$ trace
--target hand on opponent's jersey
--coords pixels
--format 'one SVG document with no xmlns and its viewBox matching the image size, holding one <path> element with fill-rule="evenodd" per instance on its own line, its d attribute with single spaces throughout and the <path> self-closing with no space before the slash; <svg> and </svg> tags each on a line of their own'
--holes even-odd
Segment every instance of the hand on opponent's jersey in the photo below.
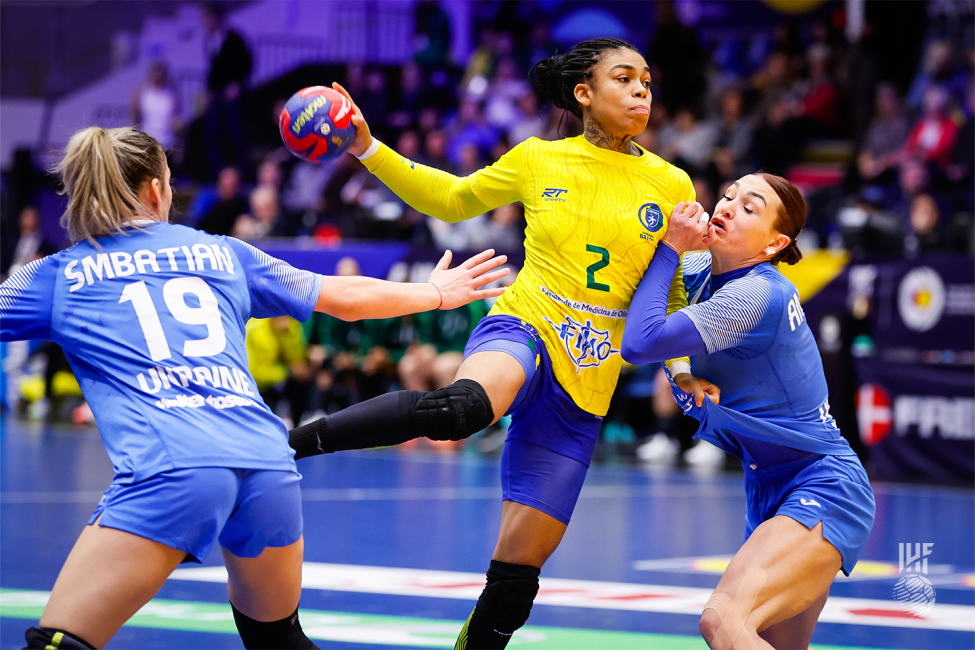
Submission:
<svg viewBox="0 0 975 650">
<path fill-rule="evenodd" d="M 373 141 L 370 129 L 368 125 L 357 106 L 348 92 L 340 83 L 332 82 L 332 88 L 346 97 L 351 104 L 354 112 L 351 121 L 356 128 L 356 133 L 352 143 L 349 148 L 349 152 L 356 156 L 360 156 L 365 153 Z"/>
<path fill-rule="evenodd" d="M 697 407 L 702 407 L 706 395 L 716 405 L 720 403 L 720 388 L 704 379 L 698 378 L 688 373 L 681 373 L 672 379 L 679 389 L 692 396 Z"/>
<path fill-rule="evenodd" d="M 667 231 L 662 242 L 680 254 L 689 251 L 704 250 L 711 244 L 714 238 L 714 231 L 709 226 L 709 218 L 702 205 L 696 202 L 688 203 L 681 202 L 676 205 L 670 218 Z"/>
<path fill-rule="evenodd" d="M 504 288 L 480 289 L 486 285 L 510 274 L 510 269 L 506 268 L 494 270 L 506 262 L 507 258 L 503 255 L 492 258 L 495 250 L 489 249 L 472 257 L 453 269 L 449 269 L 453 253 L 447 250 L 429 277 L 429 282 L 438 288 L 442 300 L 440 308 L 446 310 L 462 306 L 479 299 L 499 296 L 504 292 Z"/>
</svg>

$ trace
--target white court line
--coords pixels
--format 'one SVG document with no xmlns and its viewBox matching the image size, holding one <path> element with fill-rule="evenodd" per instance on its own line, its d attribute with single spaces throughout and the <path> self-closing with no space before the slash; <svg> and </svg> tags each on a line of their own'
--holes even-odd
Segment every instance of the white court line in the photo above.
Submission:
<svg viewBox="0 0 975 650">
<path fill-rule="evenodd" d="M 302 586 L 307 589 L 445 598 L 476 601 L 485 582 L 484 574 L 307 562 L 303 566 Z M 543 605 L 682 614 L 700 616 L 712 590 L 686 587 L 547 578 L 541 578 L 536 604 Z M 896 601 L 855 598 L 831 597 L 827 602 L 819 620 L 828 623 L 968 631 L 975 631 L 975 606 L 936 604 L 922 619 L 911 615 Z M 228 580 L 224 566 L 176 569 L 171 579 L 224 583 Z"/>
</svg>

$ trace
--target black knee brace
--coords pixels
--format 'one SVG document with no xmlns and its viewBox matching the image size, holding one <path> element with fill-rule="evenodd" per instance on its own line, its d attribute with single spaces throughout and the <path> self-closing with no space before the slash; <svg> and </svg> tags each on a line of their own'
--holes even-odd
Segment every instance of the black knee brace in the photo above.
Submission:
<svg viewBox="0 0 975 650">
<path fill-rule="evenodd" d="M 417 401 L 412 413 L 412 420 L 418 433 L 433 440 L 448 440 L 457 441 L 467 438 L 488 426 L 493 421 L 494 416 L 489 397 L 479 382 L 467 379 L 460 379 L 449 386 L 426 393 Z"/>
<path fill-rule="evenodd" d="M 235 622 L 244 647 L 248 650 L 282 650 L 286 649 L 305 650 L 319 650 L 317 646 L 304 634 L 298 616 L 298 609 L 287 618 L 272 622 L 260 622 L 250 618 L 238 610 L 231 604 Z"/>
<path fill-rule="evenodd" d="M 97 650 L 94 646 L 80 638 L 62 630 L 47 627 L 41 628 L 33 627 L 24 632 L 27 645 L 23 650 L 37 650 L 53 648 L 60 650 Z"/>
<path fill-rule="evenodd" d="M 540 569 L 532 566 L 513 564 L 492 560 L 487 575 L 487 583 L 481 597 L 491 606 L 493 623 L 497 631 L 509 635 L 524 625 L 528 618 L 539 587 Z"/>
<path fill-rule="evenodd" d="M 499 650 L 506 647 L 511 637 L 528 619 L 534 599 L 538 591 L 540 569 L 531 566 L 511 564 L 492 560 L 487 575 L 487 583 L 455 644 L 455 650 Z"/>
<path fill-rule="evenodd" d="M 449 386 L 430 392 L 412 390 L 384 394 L 296 428 L 290 432 L 290 444 L 296 451 L 295 459 L 343 450 L 361 449 L 395 445 L 422 436 L 435 440 L 458 440 L 465 439 L 489 425 L 494 418 L 489 398 L 483 388 L 474 380 L 462 379 Z"/>
</svg>

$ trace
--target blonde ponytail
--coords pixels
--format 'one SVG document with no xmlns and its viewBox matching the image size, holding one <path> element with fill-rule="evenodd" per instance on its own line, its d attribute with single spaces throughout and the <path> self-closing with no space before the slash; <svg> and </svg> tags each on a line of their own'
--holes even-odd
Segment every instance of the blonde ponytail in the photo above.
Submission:
<svg viewBox="0 0 975 650">
<path fill-rule="evenodd" d="M 63 184 L 62 194 L 68 197 L 67 208 L 60 222 L 67 231 L 72 243 L 87 239 L 95 244 L 94 238 L 114 232 L 121 233 L 123 224 L 137 218 L 158 219 L 140 199 L 140 193 L 144 184 L 155 178 L 163 182 L 166 163 L 163 149 L 154 138 L 135 128 L 127 127 L 106 130 L 98 127 L 89 127 L 74 134 L 69 140 L 63 160 L 53 169 Z"/>
</svg>

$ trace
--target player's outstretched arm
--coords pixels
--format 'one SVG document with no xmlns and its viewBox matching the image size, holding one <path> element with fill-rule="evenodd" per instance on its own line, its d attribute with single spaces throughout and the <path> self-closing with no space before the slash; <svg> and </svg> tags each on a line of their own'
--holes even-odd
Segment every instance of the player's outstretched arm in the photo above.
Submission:
<svg viewBox="0 0 975 650">
<path fill-rule="evenodd" d="M 493 257 L 495 251 L 490 249 L 472 257 L 453 269 L 449 268 L 453 253 L 447 251 L 432 272 L 427 283 L 399 283 L 364 277 L 324 276 L 316 310 L 346 321 L 389 318 L 436 309 L 452 309 L 480 299 L 500 296 L 505 289 L 481 289 L 486 285 L 508 275 L 509 269 L 497 269 L 508 260 L 504 255 Z"/>
<path fill-rule="evenodd" d="M 505 201 L 494 201 L 490 206 L 475 195 L 466 177 L 461 177 L 405 159 L 387 146 L 374 139 L 364 118 L 349 93 L 339 83 L 333 83 L 332 88 L 347 97 L 353 108 L 352 124 L 356 127 L 356 134 L 348 151 L 361 160 L 368 170 L 405 202 L 418 211 L 444 221 L 453 223 L 483 214 L 500 205 L 521 199 L 513 194 Z M 494 167 L 503 174 L 504 164 Z M 516 175 L 509 171 L 513 180 Z"/>
</svg>

